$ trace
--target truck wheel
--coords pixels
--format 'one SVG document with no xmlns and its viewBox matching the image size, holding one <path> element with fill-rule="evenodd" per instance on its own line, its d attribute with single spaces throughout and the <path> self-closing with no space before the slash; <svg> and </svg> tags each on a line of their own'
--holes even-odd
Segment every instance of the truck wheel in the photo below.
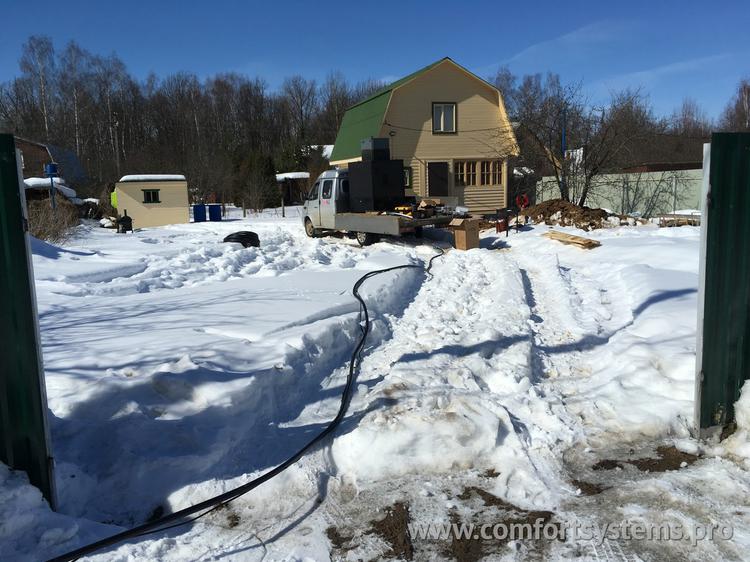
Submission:
<svg viewBox="0 0 750 562">
<path fill-rule="evenodd" d="M 362 232 L 356 232 L 356 238 L 360 246 L 368 246 L 378 241 L 379 238 L 377 234 Z"/>
<path fill-rule="evenodd" d="M 308 237 L 317 237 L 319 233 L 317 228 L 315 229 L 310 219 L 306 218 L 304 223 L 305 231 Z"/>
</svg>

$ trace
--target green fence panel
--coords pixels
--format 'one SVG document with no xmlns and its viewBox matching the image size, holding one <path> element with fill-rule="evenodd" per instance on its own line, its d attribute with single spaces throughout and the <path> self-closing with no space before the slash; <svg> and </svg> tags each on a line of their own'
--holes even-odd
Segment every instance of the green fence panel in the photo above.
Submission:
<svg viewBox="0 0 750 562">
<path fill-rule="evenodd" d="M 700 367 L 698 415 L 700 429 L 722 427 L 734 420 L 734 403 L 739 398 L 742 385 L 750 376 L 750 133 L 714 133 L 711 140 L 709 185 L 704 211 L 704 278 L 702 285 L 703 307 L 702 340 L 699 357 Z"/>
<path fill-rule="evenodd" d="M 1 134 L 0 139 L 0 331 L 2 350 L 0 354 L 0 460 L 12 468 L 26 471 L 31 483 L 39 487 L 54 509 L 55 505 L 54 483 L 47 422 L 47 404 L 40 348 L 35 293 L 23 195 L 19 185 L 19 174 L 13 135 Z"/>
</svg>

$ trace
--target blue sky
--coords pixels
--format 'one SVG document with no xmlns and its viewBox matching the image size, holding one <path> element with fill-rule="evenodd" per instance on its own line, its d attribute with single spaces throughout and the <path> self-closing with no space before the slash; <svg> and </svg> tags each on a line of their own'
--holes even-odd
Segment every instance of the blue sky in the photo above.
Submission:
<svg viewBox="0 0 750 562">
<path fill-rule="evenodd" d="M 659 1 L 599 2 L 534 0 L 524 2 L 445 0 L 427 2 L 382 0 L 310 2 L 270 0 L 264 2 L 217 0 L 199 2 L 164 0 L 111 2 L 99 0 L 1 0 L 0 11 L 0 82 L 16 76 L 21 44 L 32 34 L 48 34 L 59 49 L 72 38 L 89 51 L 101 54 L 117 53 L 136 77 L 143 78 L 153 71 L 160 76 L 179 71 L 191 71 L 202 77 L 229 71 L 261 76 L 275 89 L 286 76 L 298 73 L 321 80 L 331 70 L 341 70 L 350 80 L 397 78 L 446 55 L 485 78 L 505 63 L 516 74 L 552 71 L 560 74 L 565 82 L 581 82 L 592 103 L 606 99 L 610 91 L 629 86 L 644 89 L 658 114 L 668 114 L 686 95 L 698 101 L 712 118 L 718 116 L 742 76 L 750 76 L 750 4 L 747 0 L 721 1 Z"/>
</svg>

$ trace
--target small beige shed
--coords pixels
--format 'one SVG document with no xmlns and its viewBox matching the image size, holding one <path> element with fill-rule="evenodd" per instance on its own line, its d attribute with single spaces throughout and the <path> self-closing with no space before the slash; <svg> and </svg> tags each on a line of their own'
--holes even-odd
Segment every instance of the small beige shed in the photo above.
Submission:
<svg viewBox="0 0 750 562">
<path fill-rule="evenodd" d="M 118 213 L 122 217 L 125 213 L 132 218 L 134 228 L 151 227 L 189 222 L 189 202 L 186 178 L 182 175 L 157 175 L 127 175 L 123 177 L 115 184 L 115 194 Z"/>
</svg>

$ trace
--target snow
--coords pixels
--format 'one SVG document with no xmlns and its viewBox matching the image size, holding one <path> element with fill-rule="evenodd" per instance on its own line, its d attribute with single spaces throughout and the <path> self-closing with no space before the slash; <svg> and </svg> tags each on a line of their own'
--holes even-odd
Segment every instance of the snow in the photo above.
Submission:
<svg viewBox="0 0 750 562">
<path fill-rule="evenodd" d="M 81 201 L 77 197 L 76 191 L 71 188 L 66 186 L 62 178 L 53 178 L 55 189 L 69 199 Z M 24 182 L 26 189 L 50 189 L 50 178 L 25 178 Z"/>
<path fill-rule="evenodd" d="M 136 174 L 134 175 L 126 175 L 120 178 L 119 182 L 136 182 L 159 181 L 186 181 L 185 175 L 175 174 Z"/>
<path fill-rule="evenodd" d="M 310 148 L 314 150 L 320 150 L 323 158 L 330 160 L 330 157 L 333 151 L 334 145 L 327 144 L 329 145 L 311 145 Z"/>
<path fill-rule="evenodd" d="M 276 174 L 276 181 L 279 182 L 283 181 L 287 179 L 309 179 L 310 175 L 309 172 L 288 172 L 284 173 L 280 173 Z"/>
<path fill-rule="evenodd" d="M 449 251 L 436 261 L 431 275 L 408 268 L 369 279 L 362 290 L 374 321 L 347 416 L 332 439 L 278 477 L 192 525 L 118 545 L 89 558 L 93 560 L 275 559 L 326 560 L 332 556 L 326 529 L 333 526 L 355 536 L 349 559 L 387 558 L 387 545 L 367 529 L 395 501 L 407 502 L 413 522 L 436 522 L 478 511 L 465 492 L 475 486 L 521 508 L 553 510 L 558 521 L 608 522 L 634 516 L 646 521 L 733 522 L 735 537 L 726 543 L 703 541 L 696 545 L 607 543 L 608 549 L 636 558 L 740 558 L 750 545 L 748 505 L 750 501 L 750 384 L 736 405 L 738 431 L 722 444 L 709 447 L 690 438 L 693 404 L 699 228 L 644 225 L 585 232 L 603 244 L 590 252 L 545 238 L 546 226 L 529 227 L 508 237 L 484 231 L 480 250 Z M 168 226 L 122 235 L 87 224 L 65 248 L 34 240 L 32 246 L 61 511 L 53 514 L 24 476 L 0 466 L 0 549 L 9 559 L 46 558 L 144 521 L 159 509 L 173 512 L 241 484 L 279 464 L 335 417 L 351 351 L 359 333 L 358 306 L 350 287 L 365 271 L 405 263 L 424 263 L 436 252 L 431 241 L 382 242 L 362 249 L 346 238 L 306 238 L 296 208 L 247 216 L 230 207 L 227 221 Z M 669 472 L 639 472 L 629 465 L 620 470 L 592 472 L 591 466 L 601 459 L 648 456 L 659 444 L 706 456 Z M 547 557 L 601 558 L 592 544 L 567 541 L 548 545 Z M 261 248 L 220 243 L 224 236 L 239 229 L 258 232 Z M 588 498 L 576 482 L 600 479 L 610 489 Z M 422 544 L 435 559 L 443 552 Z"/>
<path fill-rule="evenodd" d="M 736 431 L 722 444 L 724 449 L 731 455 L 737 457 L 743 461 L 746 468 L 750 469 L 750 380 L 746 380 L 741 391 L 741 397 L 735 404 L 735 411 Z M 725 451 L 719 450 L 719 454 Z"/>
</svg>

